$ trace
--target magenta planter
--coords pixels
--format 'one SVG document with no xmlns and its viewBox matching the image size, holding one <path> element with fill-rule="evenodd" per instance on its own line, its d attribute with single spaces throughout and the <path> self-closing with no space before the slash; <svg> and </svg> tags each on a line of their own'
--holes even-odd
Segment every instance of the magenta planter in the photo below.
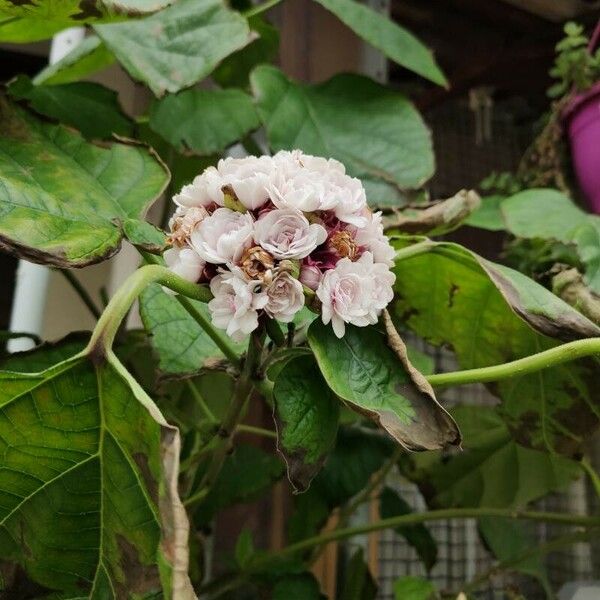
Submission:
<svg viewBox="0 0 600 600">
<path fill-rule="evenodd" d="M 563 118 L 568 131 L 570 141 L 572 160 L 580 186 L 587 199 L 592 212 L 600 215 L 600 82 L 584 93 L 577 95 L 567 106 L 563 114 Z"/>
</svg>

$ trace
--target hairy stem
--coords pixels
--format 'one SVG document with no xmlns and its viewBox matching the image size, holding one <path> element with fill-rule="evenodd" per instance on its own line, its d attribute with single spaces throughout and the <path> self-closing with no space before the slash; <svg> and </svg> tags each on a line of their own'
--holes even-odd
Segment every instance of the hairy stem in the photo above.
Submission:
<svg viewBox="0 0 600 600">
<path fill-rule="evenodd" d="M 95 319 L 97 320 L 101 317 L 101 312 L 87 291 L 71 271 L 67 269 L 56 269 L 61 273 L 77 294 Z"/>
<path fill-rule="evenodd" d="M 600 338 L 588 338 L 578 340 L 560 345 L 545 351 L 504 364 L 455 372 L 435 374 L 425 377 L 433 387 L 490 382 L 524 375 L 591 355 L 600 354 Z"/>
<path fill-rule="evenodd" d="M 297 542 L 277 551 L 278 558 L 304 551 L 318 545 L 324 545 L 329 543 L 380 530 L 410 525 L 437 520 L 488 517 L 499 517 L 586 527 L 600 527 L 600 517 L 590 517 L 560 513 L 542 512 L 495 508 L 453 508 L 436 510 L 420 513 L 412 513 L 380 520 L 354 527 L 336 529 Z M 250 563 L 250 570 L 255 570 L 266 564 L 273 558 L 268 554 Z"/>
<path fill-rule="evenodd" d="M 152 283 L 159 283 L 178 293 L 206 303 L 211 299 L 212 295 L 207 287 L 191 283 L 175 274 L 166 267 L 158 265 L 147 265 L 134 272 L 125 282 L 113 297 L 98 321 L 86 350 L 91 351 L 100 346 L 105 350 L 109 350 L 112 346 L 116 334 L 122 321 L 125 317 L 134 301 L 147 286 Z"/>
</svg>

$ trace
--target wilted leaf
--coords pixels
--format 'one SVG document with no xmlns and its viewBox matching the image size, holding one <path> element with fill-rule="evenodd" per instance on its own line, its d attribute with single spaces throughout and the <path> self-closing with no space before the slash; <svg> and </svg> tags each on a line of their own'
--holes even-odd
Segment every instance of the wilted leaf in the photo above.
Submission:
<svg viewBox="0 0 600 600">
<path fill-rule="evenodd" d="M 112 64 L 115 60 L 114 56 L 97 36 L 92 35 L 85 38 L 72 50 L 60 60 L 48 66 L 35 76 L 32 82 L 36 85 L 55 85 L 75 82 Z"/>
<path fill-rule="evenodd" d="M 574 245 L 585 267 L 585 282 L 596 292 L 600 293 L 600 216 L 589 214 L 580 209 L 573 201 L 561 192 L 551 189 L 531 189 L 519 193 L 503 201 L 501 207 L 507 230 L 520 238 L 540 238 Z"/>
<path fill-rule="evenodd" d="M 20 564 L 31 579 L 47 588 L 80 597 L 82 593 L 110 597 L 158 593 L 163 590 L 172 597 L 195 598 L 187 574 L 187 517 L 177 494 L 179 439 L 177 430 L 167 424 L 154 404 L 115 357 L 93 352 L 76 356 L 37 374 L 0 372 L 0 443 L 4 466 L 0 473 L 0 559 Z"/>
<path fill-rule="evenodd" d="M 130 136 L 133 130 L 133 124 L 124 114 L 119 103 L 117 93 L 97 83 L 81 82 L 49 86 L 37 86 L 32 84 L 28 77 L 22 75 L 12 82 L 8 88 L 10 93 L 14 98 L 27 101 L 36 112 L 76 128 L 88 139 L 109 139 L 115 134 L 123 136 Z"/>
<path fill-rule="evenodd" d="M 448 344 L 455 350 L 460 367 L 466 369 L 499 364 L 533 354 L 556 345 L 555 338 L 567 341 L 579 338 L 600 336 L 600 328 L 543 287 L 516 271 L 490 262 L 455 244 L 435 243 L 428 253 L 398 261 L 394 269 L 397 276 L 395 287 L 397 297 L 394 308 L 397 319 L 435 345 Z M 596 430 L 600 409 L 593 401 L 597 384 L 598 361 L 592 358 L 543 370 L 533 374 L 502 381 L 493 386 L 503 400 L 501 411 L 518 442 L 535 447 L 553 447 L 568 453 L 577 449 L 582 438 Z"/>
<path fill-rule="evenodd" d="M 398 205 L 403 189 L 420 187 L 434 172 L 434 159 L 430 134 L 420 115 L 406 97 L 380 85 L 367 78 L 356 75 L 339 75 L 322 84 L 312 86 L 299 84 L 287 78 L 282 72 L 271 66 L 259 66 L 252 73 L 251 82 L 257 101 L 259 114 L 266 128 L 270 146 L 275 150 L 299 148 L 312 154 L 336 158 L 344 163 L 351 175 L 361 178 L 366 185 L 369 201 L 373 204 Z"/>
<path fill-rule="evenodd" d="M 368 6 L 353 0 L 315 0 L 320 4 L 335 15 L 358 35 L 379 50 L 386 56 L 400 65 L 439 85 L 447 85 L 446 78 L 436 63 L 431 51 L 427 48 L 411 33 L 387 17 L 377 12 Z"/>
<path fill-rule="evenodd" d="M 428 571 L 430 571 L 435 564 L 437 559 L 437 545 L 430 532 L 424 524 L 416 524 L 397 527 L 394 531 L 404 538 L 409 545 L 414 548 L 416 552 Z M 383 519 L 412 513 L 413 512 L 409 504 L 395 491 L 386 486 L 381 493 L 380 498 L 380 515 Z"/>
<path fill-rule="evenodd" d="M 600 326 L 600 295 L 591 290 L 584 282 L 583 277 L 576 268 L 571 268 L 562 270 L 555 274 L 552 279 L 552 286 L 553 292 L 579 311 L 596 324 Z"/>
<path fill-rule="evenodd" d="M 160 358 L 159 367 L 164 374 L 187 375 L 199 372 L 212 359 L 224 357 L 214 342 L 191 315 L 179 304 L 173 296 L 167 293 L 157 283 L 147 287 L 140 297 L 140 315 L 147 332 L 152 336 L 152 344 Z M 206 304 L 194 301 L 190 301 L 195 309 L 210 323 L 210 317 Z"/>
<path fill-rule="evenodd" d="M 485 407 L 461 406 L 452 411 L 463 432 L 465 450 L 461 453 L 444 456 L 438 454 L 418 455 L 405 455 L 401 461 L 404 474 L 419 484 L 429 503 L 435 506 L 452 507 L 522 507 L 552 491 L 562 489 L 580 475 L 581 469 L 577 463 L 559 455 L 527 448 L 514 441 L 502 419 L 493 408 Z"/>
<path fill-rule="evenodd" d="M 173 93 L 190 86 L 209 75 L 219 62 L 232 53 L 247 45 L 253 38 L 246 20 L 237 13 L 228 9 L 222 0 L 179 0 L 174 4 L 156 15 L 125 23 L 108 24 L 95 26 L 95 30 L 131 76 L 146 83 L 157 97 L 167 92 Z"/>
<path fill-rule="evenodd" d="M 445 234 L 459 227 L 471 213 L 479 207 L 481 200 L 478 194 L 473 190 L 462 190 L 450 198 L 438 202 L 424 209 L 407 209 L 390 219 L 388 228 L 396 232 L 411 234 L 427 234 L 433 236 Z"/>
<path fill-rule="evenodd" d="M 150 111 L 150 127 L 181 152 L 189 151 L 204 155 L 220 152 L 260 125 L 251 97 L 240 90 L 233 89 L 221 90 L 215 89 L 211 90 L 189 89 L 174 95 L 168 95 L 153 104 Z"/>
<path fill-rule="evenodd" d="M 408 359 L 403 363 L 385 342 L 385 338 L 373 327 L 361 328 L 347 325 L 345 335 L 341 340 L 336 337 L 331 327 L 316 321 L 309 328 L 308 339 L 322 373 L 330 388 L 352 408 L 372 419 L 382 427 L 398 442 L 410 450 L 420 450 L 440 448 L 460 444 L 460 435 L 455 423 L 445 410 L 437 403 L 430 390 L 424 389 L 410 371 Z"/>
<path fill-rule="evenodd" d="M 106 259 L 118 251 L 126 224 L 132 221 L 140 221 L 147 209 L 162 192 L 168 181 L 168 172 L 162 163 L 145 147 L 118 143 L 100 146 L 85 142 L 80 135 L 62 126 L 49 124 L 40 120 L 0 98 L 0 247 L 28 260 L 65 267 L 80 267 Z M 155 238 L 136 241 L 154 250 Z"/>
<path fill-rule="evenodd" d="M 278 435 L 278 450 L 282 453 L 287 465 L 288 477 L 297 490 L 304 491 L 321 467 L 328 453 L 334 445 L 338 426 L 339 414 L 339 403 L 327 386 L 312 356 L 301 356 L 288 361 L 274 382 L 274 414 Z"/>
</svg>

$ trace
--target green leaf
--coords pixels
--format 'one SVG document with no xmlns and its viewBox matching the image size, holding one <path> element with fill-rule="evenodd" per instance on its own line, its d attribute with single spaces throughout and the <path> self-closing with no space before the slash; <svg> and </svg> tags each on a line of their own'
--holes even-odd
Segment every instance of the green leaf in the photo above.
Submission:
<svg viewBox="0 0 600 600">
<path fill-rule="evenodd" d="M 518 523 L 514 519 L 485 517 L 479 519 L 479 530 L 486 544 L 500 562 L 518 560 L 510 566 L 513 570 L 533 577 L 539 580 L 546 592 L 548 598 L 552 598 L 553 594 L 548 579 L 545 565 L 540 555 L 535 553 L 518 561 L 520 556 L 534 550 L 539 545 L 535 530 L 530 523 Z"/>
<path fill-rule="evenodd" d="M 439 597 L 435 587 L 432 583 L 422 578 L 414 576 L 405 576 L 395 581 L 393 587 L 395 600 L 434 600 Z"/>
<path fill-rule="evenodd" d="M 506 196 L 493 195 L 482 198 L 479 208 L 472 213 L 464 222 L 464 224 L 474 227 L 491 231 L 504 231 L 506 228 L 501 211 L 501 205 Z"/>
<path fill-rule="evenodd" d="M 237 13 L 229 10 L 221 0 L 178 0 L 175 4 L 155 15 L 131 22 L 95 26 L 96 32 L 115 55 L 121 64 L 131 76 L 147 84 L 157 97 L 167 92 L 173 93 L 190 86 L 209 75 L 219 62 L 232 53 L 247 45 L 253 39 L 247 21 Z"/>
<path fill-rule="evenodd" d="M 503 201 L 501 207 L 507 229 L 516 236 L 524 238 L 540 238 L 574 245 L 585 267 L 584 281 L 596 292 L 600 294 L 600 216 L 589 214 L 580 209 L 573 201 L 561 192 L 551 189 L 531 189 L 517 194 Z"/>
<path fill-rule="evenodd" d="M 236 542 L 235 551 L 235 557 L 237 565 L 242 569 L 243 569 L 255 553 L 255 549 L 251 531 L 247 529 L 243 529 Z"/>
<path fill-rule="evenodd" d="M 152 337 L 152 344 L 160 358 L 159 367 L 163 374 L 189 375 L 197 373 L 210 362 L 224 357 L 213 341 L 190 314 L 178 303 L 174 297 L 163 290 L 160 285 L 154 284 L 147 287 L 140 297 L 140 315 L 145 328 Z M 210 323 L 210 316 L 206 305 L 195 301 L 191 301 L 196 310 Z"/>
<path fill-rule="evenodd" d="M 378 589 L 377 584 L 371 573 L 367 564 L 365 563 L 363 549 L 359 548 L 353 555 L 347 565 L 345 565 L 345 579 L 339 600 L 373 600 L 376 598 Z"/>
<path fill-rule="evenodd" d="M 435 564 L 437 559 L 437 545 L 431 534 L 425 525 L 420 524 L 397 527 L 394 531 L 399 535 L 404 537 L 408 544 L 413 547 L 429 572 Z M 380 515 L 382 519 L 408 514 L 413 512 L 409 504 L 395 491 L 388 487 L 385 487 L 380 496 Z"/>
<path fill-rule="evenodd" d="M 335 442 L 339 418 L 339 403 L 327 386 L 312 356 L 301 356 L 288 361 L 274 382 L 274 414 L 278 435 L 278 448 L 286 461 L 289 479 L 297 490 L 304 491 L 320 468 Z"/>
<path fill-rule="evenodd" d="M 139 221 L 168 183 L 168 171 L 151 151 L 138 145 L 117 143 L 100 146 L 85 142 L 80 135 L 62 126 L 43 122 L 19 108 L 0 98 L 0 218 L 0 247 L 28 260 L 64 267 L 80 267 L 106 259 L 118 251 L 123 235 L 123 224 L 130 219 Z M 154 238 L 148 240 L 149 247 L 154 248 Z M 136 241 L 145 247 L 142 239 Z"/>
<path fill-rule="evenodd" d="M 2 13 L 0 13 L 0 42 L 11 43 L 29 43 L 44 40 L 52 37 L 69 26 L 64 21 L 42 20 L 29 18 L 7 17 Z"/>
<path fill-rule="evenodd" d="M 245 444 L 239 444 L 227 458 L 214 484 L 205 498 L 194 513 L 194 522 L 198 527 L 209 523 L 216 513 L 225 507 L 244 502 L 249 502 L 259 497 L 284 474 L 284 466 L 278 458 L 256 447 Z"/>
<path fill-rule="evenodd" d="M 184 152 L 189 151 L 203 155 L 220 152 L 259 126 L 258 118 L 251 97 L 240 90 L 233 89 L 223 90 L 211 90 L 189 89 L 174 95 L 167 95 L 163 99 L 154 102 L 150 110 L 150 127 L 177 149 Z"/>
<path fill-rule="evenodd" d="M 117 93 L 97 83 L 83 82 L 49 86 L 34 86 L 27 76 L 21 75 L 9 85 L 9 92 L 14 98 L 27 101 L 32 109 L 38 113 L 74 127 L 80 131 L 87 139 L 108 139 L 114 134 L 122 136 L 131 136 L 133 129 L 133 124 L 123 113 L 119 103 Z"/>
<path fill-rule="evenodd" d="M 278 580 L 272 590 L 272 600 L 322 600 L 324 597 L 320 592 L 319 584 L 312 573 L 301 573 L 288 575 Z"/>
<path fill-rule="evenodd" d="M 434 449 L 460 443 L 460 435 L 453 420 L 437 402 L 431 390 L 421 386 L 410 369 L 414 369 L 406 359 L 403 365 L 385 341 L 385 337 L 372 327 L 361 328 L 347 325 L 343 339 L 338 339 L 330 326 L 326 326 L 320 321 L 314 321 L 308 331 L 308 340 L 317 360 L 320 369 L 328 385 L 337 395 L 358 412 L 372 419 L 383 428 L 398 442 L 410 450 Z"/>
<path fill-rule="evenodd" d="M 435 345 L 449 345 L 455 350 L 460 368 L 467 369 L 500 364 L 533 354 L 556 345 L 556 339 L 567 340 L 600 336 L 600 328 L 543 287 L 516 271 L 490 262 L 455 244 L 433 243 L 428 253 L 398 261 L 394 269 L 396 275 L 394 312 L 398 320 Z M 577 450 L 582 439 L 596 430 L 600 409 L 593 401 L 598 364 L 596 359 L 587 359 L 549 369 L 499 382 L 491 388 L 503 399 L 501 411 L 517 441 L 536 448 L 554 448 L 566 454 Z"/>
<path fill-rule="evenodd" d="M 277 29 L 258 15 L 248 20 L 251 30 L 260 36 L 243 49 L 236 52 L 226 57 L 213 73 L 212 78 L 223 87 L 233 87 L 246 88 L 249 84 L 250 72 L 258 65 L 264 63 L 270 63 L 276 59 L 279 46 L 279 33 Z"/>
<path fill-rule="evenodd" d="M 460 406 L 452 411 L 463 432 L 465 452 L 444 456 L 436 454 L 404 456 L 400 462 L 404 474 L 419 484 L 430 505 L 446 507 L 511 507 L 520 508 L 552 491 L 563 489 L 582 473 L 577 463 L 559 455 L 527 448 L 514 441 L 502 418 L 494 409 L 487 407 Z"/>
<path fill-rule="evenodd" d="M 393 61 L 406 68 L 439 85 L 447 86 L 448 82 L 436 62 L 431 51 L 427 48 L 413 35 L 408 31 L 394 22 L 389 18 L 380 14 L 369 7 L 354 0 L 315 0 L 320 4 L 335 15 L 359 36 L 364 39 Z"/>
<path fill-rule="evenodd" d="M 60 60 L 48 66 L 36 75 L 32 82 L 36 85 L 55 85 L 75 82 L 111 65 L 115 60 L 114 56 L 97 36 L 91 35 L 83 40 L 72 50 Z"/>
<path fill-rule="evenodd" d="M 187 517 L 177 494 L 179 439 L 177 430 L 167 424 L 154 404 L 116 358 L 91 351 L 90 355 L 80 354 L 37 374 L 0 372 L 0 443 L 3 459 L 0 483 L 0 559 L 20 565 L 31 579 L 42 586 L 66 595 L 112 598 L 165 592 L 165 597 L 172 597 L 172 589 L 183 595 L 192 593 L 187 574 Z"/>
<path fill-rule="evenodd" d="M 434 173 L 434 159 L 430 134 L 420 115 L 406 97 L 362 76 L 346 74 L 337 76 L 322 84 L 309 86 L 299 84 L 287 78 L 282 72 L 271 66 L 259 66 L 252 72 L 251 81 L 260 117 L 266 128 L 269 142 L 273 150 L 299 148 L 312 154 L 336 158 L 345 164 L 351 175 L 361 178 L 367 187 L 368 197 L 372 204 L 397 205 L 403 189 L 420 187 Z"/>
</svg>

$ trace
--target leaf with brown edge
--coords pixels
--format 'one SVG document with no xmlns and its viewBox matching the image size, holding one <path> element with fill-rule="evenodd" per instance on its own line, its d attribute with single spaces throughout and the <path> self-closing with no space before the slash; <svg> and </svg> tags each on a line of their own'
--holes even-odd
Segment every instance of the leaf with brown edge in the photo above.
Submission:
<svg viewBox="0 0 600 600">
<path fill-rule="evenodd" d="M 305 491 L 309 486 L 311 481 L 321 468 L 326 457 L 335 444 L 339 418 L 339 403 L 325 382 L 312 355 L 300 355 L 288 361 L 278 374 L 274 386 L 274 417 L 277 429 L 278 450 L 286 461 L 288 477 L 296 491 Z"/>
<path fill-rule="evenodd" d="M 188 525 L 186 514 L 177 492 L 179 457 L 179 432 L 167 424 L 156 406 L 113 354 L 84 351 L 39 373 L 0 372 L 0 447 L 3 457 L 3 468 L 0 473 L 0 558 L 23 569 L 30 580 L 63 596 L 115 598 L 161 594 L 167 599 L 191 600 L 195 598 L 187 573 L 188 555 L 187 545 Z"/>
<path fill-rule="evenodd" d="M 148 147 L 129 141 L 99 145 L 87 142 L 75 131 L 43 121 L 0 96 L 0 248 L 34 262 L 68 268 L 81 267 L 104 260 L 118 251 L 123 237 L 131 237 L 131 242 L 150 251 L 156 250 L 159 233 L 142 219 L 145 213 L 166 187 L 169 177 L 167 168 Z"/>
<path fill-rule="evenodd" d="M 426 234 L 433 236 L 445 234 L 459 227 L 470 214 L 479 208 L 481 200 L 476 191 L 463 189 L 450 198 L 439 201 L 424 209 L 406 209 L 389 219 L 385 229 L 389 233 Z"/>
<path fill-rule="evenodd" d="M 386 343 L 384 336 L 373 327 L 346 326 L 345 336 L 338 340 L 331 327 L 314 320 L 308 331 L 308 340 L 323 376 L 331 389 L 354 410 L 372 419 L 387 431 L 396 441 L 409 450 L 417 451 L 437 449 L 460 444 L 460 434 L 455 422 L 427 390 L 415 380 L 416 375 L 407 358 L 401 362 L 398 356 Z"/>
</svg>

